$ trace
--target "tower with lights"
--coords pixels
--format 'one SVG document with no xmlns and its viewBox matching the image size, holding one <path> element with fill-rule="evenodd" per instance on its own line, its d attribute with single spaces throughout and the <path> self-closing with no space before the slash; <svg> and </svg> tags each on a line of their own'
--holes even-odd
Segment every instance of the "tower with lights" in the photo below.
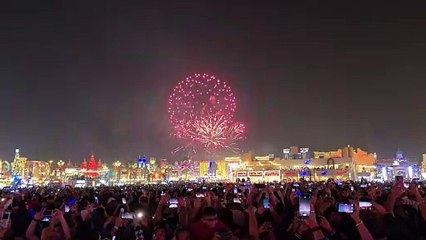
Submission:
<svg viewBox="0 0 426 240">
<path fill-rule="evenodd" d="M 13 175 L 15 175 L 23 177 L 25 174 L 25 168 L 27 160 L 27 158 L 23 157 L 20 156 L 20 151 L 21 150 L 17 149 L 15 151 L 15 156 L 14 160 L 12 164 L 12 171 Z"/>
</svg>

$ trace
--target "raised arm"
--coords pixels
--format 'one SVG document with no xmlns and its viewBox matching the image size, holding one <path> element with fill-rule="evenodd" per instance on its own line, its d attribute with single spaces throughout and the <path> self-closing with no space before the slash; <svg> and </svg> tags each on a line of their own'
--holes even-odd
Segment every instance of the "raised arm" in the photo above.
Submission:
<svg viewBox="0 0 426 240">
<path fill-rule="evenodd" d="M 202 207 L 202 203 L 201 198 L 195 198 L 193 201 L 193 206 L 189 212 L 189 223 L 191 223 L 195 222 L 196 218 L 197 218 Z"/>
<path fill-rule="evenodd" d="M 422 197 L 418 190 L 416 183 L 412 183 L 410 187 L 410 191 L 415 197 L 418 204 L 418 208 L 421 215 L 424 220 L 426 220 L 426 206 L 425 201 Z"/>
<path fill-rule="evenodd" d="M 403 189 L 397 186 L 394 186 L 392 189 L 392 190 L 388 197 L 384 207 L 385 207 L 386 210 L 393 215 L 393 211 L 395 202 L 398 197 L 401 196 L 402 192 Z"/>
<path fill-rule="evenodd" d="M 250 236 L 251 236 L 256 240 L 260 239 L 259 238 L 258 227 L 258 225 L 256 217 L 256 208 L 253 206 L 249 206 L 248 211 L 247 209 L 249 216 L 249 232 Z"/>
<path fill-rule="evenodd" d="M 39 212 L 35 214 L 34 218 L 31 222 L 28 228 L 27 229 L 26 234 L 26 238 L 29 240 L 38 240 L 40 239 L 36 236 L 35 232 L 37 224 L 38 224 L 42 217 L 42 212 Z"/>
<path fill-rule="evenodd" d="M 55 217 L 60 221 L 62 228 L 64 232 L 65 238 L 67 240 L 71 240 L 72 238 L 71 232 L 68 224 L 65 219 L 62 211 L 57 211 L 54 217 Z"/>
<path fill-rule="evenodd" d="M 351 216 L 355 223 L 355 225 L 360 235 L 362 240 L 374 240 L 374 239 L 369 231 L 364 224 L 359 215 L 359 204 L 357 203 L 354 204 L 355 207 L 354 212 Z"/>
<path fill-rule="evenodd" d="M 178 201 L 179 207 L 179 222 L 182 227 L 187 227 L 189 223 L 189 221 L 188 216 L 189 218 L 187 204 L 186 199 L 182 198 L 181 197 Z"/>
<path fill-rule="evenodd" d="M 169 201 L 170 197 L 167 193 L 166 195 L 162 196 L 160 200 L 154 215 L 153 218 L 154 223 L 158 223 L 161 220 L 162 216 L 162 212 L 165 207 L 166 205 L 167 207 L 167 202 Z"/>
</svg>

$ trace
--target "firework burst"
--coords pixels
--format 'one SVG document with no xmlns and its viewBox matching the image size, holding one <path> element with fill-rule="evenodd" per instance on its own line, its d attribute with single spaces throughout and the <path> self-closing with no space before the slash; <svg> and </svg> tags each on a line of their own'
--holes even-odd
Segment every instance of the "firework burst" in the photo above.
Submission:
<svg viewBox="0 0 426 240">
<path fill-rule="evenodd" d="M 177 149 L 192 147 L 200 145 L 208 152 L 215 150 L 225 149 L 234 151 L 238 151 L 237 142 L 244 138 L 245 128 L 243 124 L 235 121 L 234 117 L 236 110 L 236 99 L 230 87 L 225 82 L 207 74 L 195 74 L 178 83 L 169 98 L 169 119 L 174 131 L 173 134 L 176 138 L 187 140 L 187 144 L 183 147 Z"/>
</svg>

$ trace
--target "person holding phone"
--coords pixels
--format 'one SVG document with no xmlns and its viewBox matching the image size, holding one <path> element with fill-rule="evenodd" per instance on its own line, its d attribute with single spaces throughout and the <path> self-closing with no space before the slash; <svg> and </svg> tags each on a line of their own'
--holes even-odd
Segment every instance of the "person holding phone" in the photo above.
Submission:
<svg viewBox="0 0 426 240">
<path fill-rule="evenodd" d="M 358 201 L 353 203 L 354 207 L 354 212 L 351 214 L 350 215 L 354 222 L 355 222 L 355 226 L 357 229 L 360 235 L 362 240 L 373 240 L 374 238 L 364 224 L 360 217 L 359 212 L 359 205 Z"/>
<path fill-rule="evenodd" d="M 11 225 L 11 218 L 10 220 L 11 213 L 6 211 L 7 208 L 11 205 L 12 201 L 12 199 L 5 199 L 5 201 L 2 201 L 0 204 L 0 216 L 2 216 L 2 223 L 0 226 L 0 239 L 7 239 L 7 236 L 10 235 Z"/>
<path fill-rule="evenodd" d="M 26 235 L 27 239 L 32 240 L 48 240 L 52 239 L 59 240 L 71 240 L 72 238 L 70 229 L 64 217 L 63 213 L 59 209 L 52 212 L 51 218 L 49 222 L 49 226 L 43 229 L 40 238 L 36 237 L 35 231 L 37 224 L 41 221 L 44 216 L 44 212 L 38 212 L 35 216 L 28 229 Z"/>
<path fill-rule="evenodd" d="M 31 240 L 38 240 L 39 238 L 36 233 L 36 230 L 37 226 L 40 222 L 43 216 L 43 212 L 41 211 L 42 212 L 37 212 L 34 216 L 34 217 L 29 226 L 27 229 L 26 234 L 26 239 Z"/>
</svg>

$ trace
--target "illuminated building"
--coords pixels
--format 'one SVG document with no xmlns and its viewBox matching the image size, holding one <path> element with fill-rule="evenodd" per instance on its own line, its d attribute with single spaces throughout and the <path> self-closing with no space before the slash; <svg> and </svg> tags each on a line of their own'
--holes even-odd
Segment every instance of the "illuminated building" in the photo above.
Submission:
<svg viewBox="0 0 426 240">
<path fill-rule="evenodd" d="M 161 158 L 160 163 L 159 165 L 160 169 L 167 168 L 169 164 L 167 159 L 162 159 Z"/>
<path fill-rule="evenodd" d="M 25 157 L 21 157 L 20 154 L 20 150 L 18 149 L 16 149 L 15 153 L 15 157 L 13 162 L 12 165 L 12 171 L 13 175 L 16 175 L 24 178 L 26 169 L 26 164 L 27 158 Z"/>
<path fill-rule="evenodd" d="M 317 151 L 314 152 L 314 159 L 320 159 L 337 158 L 342 158 L 343 156 L 342 150 L 340 149 L 336 150 L 338 151 L 321 152 Z"/>
<path fill-rule="evenodd" d="M 33 184 L 37 183 L 38 184 L 42 184 L 47 177 L 48 179 L 50 172 L 50 168 L 49 163 L 45 161 L 31 160 L 27 160 L 26 163 L 26 174 L 23 176 L 25 180 L 31 178 Z"/>
<path fill-rule="evenodd" d="M 195 162 L 188 160 L 184 161 L 181 162 L 181 163 L 177 165 L 177 176 L 174 178 L 176 179 L 189 180 L 195 180 L 200 174 L 199 165 Z"/>
<path fill-rule="evenodd" d="M 226 162 L 223 160 L 219 160 L 221 161 L 216 161 L 216 177 L 220 179 L 227 179 L 228 177 L 228 171 Z"/>
<path fill-rule="evenodd" d="M 236 172 L 242 163 L 242 161 L 241 157 L 226 157 L 224 160 L 225 164 L 226 162 L 227 171 L 227 175 L 232 177 L 233 172 Z"/>
<path fill-rule="evenodd" d="M 98 162 L 96 162 L 94 154 L 91 155 L 88 165 L 85 158 L 84 159 L 81 166 L 81 172 L 85 177 L 90 178 L 98 178 L 102 172 L 103 173 L 107 171 L 108 170 L 103 169 L 101 159 L 98 160 Z"/>
<path fill-rule="evenodd" d="M 237 168 L 236 165 L 237 161 L 232 161 L 229 158 L 227 161 L 232 164 L 230 168 L 232 170 L 230 176 L 231 180 L 241 179 L 245 179 L 250 178 L 251 182 L 260 182 L 281 181 L 281 166 L 279 158 L 275 158 L 273 154 L 266 155 L 262 156 L 256 156 L 251 152 L 243 154 L 240 165 Z M 237 158 L 234 159 L 237 160 Z"/>
<path fill-rule="evenodd" d="M 423 154 L 422 157 L 422 168 L 421 173 L 423 180 L 426 179 L 426 154 Z"/>
<path fill-rule="evenodd" d="M 12 170 L 11 165 L 8 161 L 0 160 L 0 174 L 4 175 L 2 176 L 10 175 L 10 174 Z"/>
<path fill-rule="evenodd" d="M 300 148 L 296 146 L 293 146 L 287 149 L 283 149 L 283 158 L 284 160 L 293 159 L 306 159 L 310 158 L 309 153 L 309 148 L 303 147 L 305 148 Z"/>
<path fill-rule="evenodd" d="M 258 181 L 285 180 L 297 180 L 300 178 L 305 178 L 316 181 L 325 180 L 329 178 L 340 179 L 346 179 L 359 180 L 363 178 L 370 180 L 376 176 L 376 159 L 377 157 L 375 153 L 368 153 L 358 148 L 356 149 L 349 146 L 336 151 L 324 152 L 314 152 L 314 158 L 305 158 L 309 156 L 309 149 L 293 147 L 292 148 L 283 150 L 284 155 L 284 159 L 275 158 L 273 154 L 262 156 L 256 156 L 252 153 L 248 153 L 243 155 L 241 163 L 236 167 L 236 163 L 232 163 L 232 170 L 230 175 L 230 179 L 249 177 L 254 182 Z"/>
<path fill-rule="evenodd" d="M 395 158 L 389 159 L 382 159 L 378 160 L 377 164 L 378 172 L 378 177 L 385 181 L 391 181 L 397 176 L 402 176 L 406 179 L 420 178 L 422 176 L 422 172 L 421 167 L 417 161 L 413 158 L 406 158 L 401 150 L 398 150 L 396 153 Z"/>
<path fill-rule="evenodd" d="M 206 160 L 203 160 L 199 162 L 199 175 L 203 177 L 207 177 L 209 176 L 210 168 L 210 161 Z"/>
<path fill-rule="evenodd" d="M 329 178 L 340 179 L 346 179 L 359 180 L 363 178 L 370 180 L 375 177 L 376 169 L 376 159 L 377 157 L 375 153 L 367 153 L 359 148 L 355 149 L 349 146 L 333 151 L 326 152 L 314 151 L 314 159 L 298 160 L 292 160 L 284 161 L 283 168 L 284 168 L 283 177 L 294 178 L 295 172 L 298 172 L 298 177 L 308 178 L 312 180 L 325 180 Z"/>
<path fill-rule="evenodd" d="M 242 157 L 227 157 L 223 160 L 212 161 L 206 160 L 202 160 L 198 162 L 198 168 L 199 176 L 203 178 L 213 178 L 216 180 L 225 180 L 229 179 L 229 176 L 231 176 L 233 171 L 235 171 L 241 167 L 242 161 Z"/>
</svg>

